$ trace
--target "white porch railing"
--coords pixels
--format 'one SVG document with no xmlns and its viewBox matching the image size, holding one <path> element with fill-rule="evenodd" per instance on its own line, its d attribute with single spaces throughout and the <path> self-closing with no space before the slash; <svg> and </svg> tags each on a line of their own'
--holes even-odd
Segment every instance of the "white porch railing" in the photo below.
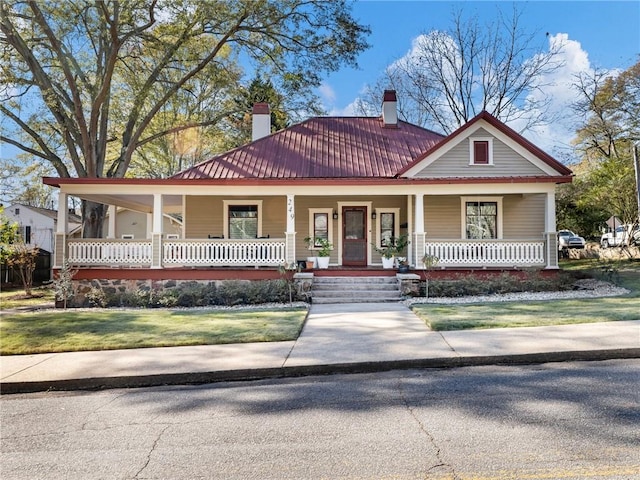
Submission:
<svg viewBox="0 0 640 480">
<path fill-rule="evenodd" d="M 222 239 L 190 239 L 186 240 L 163 240 L 162 245 L 162 263 L 167 266 L 277 266 L 286 263 L 285 239 L 228 240 Z M 150 266 L 152 261 L 152 240 L 87 239 L 74 239 L 67 242 L 68 250 L 67 257 L 71 266 Z"/>
<path fill-rule="evenodd" d="M 536 240 L 449 240 L 445 241 L 425 241 L 425 254 L 434 256 L 438 258 L 438 266 L 533 266 L 545 265 L 545 242 Z"/>
<path fill-rule="evenodd" d="M 169 240 L 163 242 L 163 264 L 168 265 L 205 266 L 277 266 L 286 263 L 285 239 L 267 239 L 235 240 L 221 239 L 211 240 L 187 239 L 185 240 Z"/>
<path fill-rule="evenodd" d="M 74 266 L 118 266 L 123 265 L 150 266 L 152 257 L 152 244 L 150 240 L 127 240 L 105 239 L 74 239 L 67 242 L 68 249 L 67 258 L 70 264 Z"/>
</svg>

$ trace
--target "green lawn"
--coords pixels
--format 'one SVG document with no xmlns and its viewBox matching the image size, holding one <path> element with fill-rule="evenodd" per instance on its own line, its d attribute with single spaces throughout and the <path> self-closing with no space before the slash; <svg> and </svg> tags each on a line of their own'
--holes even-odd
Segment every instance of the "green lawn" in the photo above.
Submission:
<svg viewBox="0 0 640 480">
<path fill-rule="evenodd" d="M 0 308 L 4 310 L 18 308 L 18 307 L 33 306 L 54 302 L 54 294 L 52 289 L 48 287 L 34 287 L 31 296 L 26 296 L 24 290 L 25 289 L 3 289 L 0 293 Z"/>
<path fill-rule="evenodd" d="M 477 329 L 540 326 L 627 320 L 640 320 L 640 262 L 630 261 L 604 265 L 593 261 L 562 263 L 562 268 L 586 275 L 605 277 L 630 290 L 630 294 L 618 297 L 539 301 L 499 302 L 476 304 L 425 304 L 413 306 L 413 310 L 434 330 L 440 331 L 466 329 Z"/>
<path fill-rule="evenodd" d="M 44 311 L 5 315 L 0 319 L 1 355 L 90 350 L 237 343 L 283 341 L 297 339 L 307 313 L 306 308 L 284 308 L 266 310 L 254 309 L 210 310 L 176 310 L 154 309 L 128 310 L 113 309 Z"/>
</svg>

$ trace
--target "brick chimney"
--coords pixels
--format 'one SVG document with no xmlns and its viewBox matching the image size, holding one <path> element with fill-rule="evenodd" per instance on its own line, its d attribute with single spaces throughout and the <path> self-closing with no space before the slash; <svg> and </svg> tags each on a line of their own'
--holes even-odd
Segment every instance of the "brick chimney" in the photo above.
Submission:
<svg viewBox="0 0 640 480">
<path fill-rule="evenodd" d="M 257 103 L 253 105 L 252 114 L 252 141 L 254 141 L 267 136 L 271 134 L 271 124 L 270 109 L 268 103 Z"/>
<path fill-rule="evenodd" d="M 385 90 L 384 92 L 382 106 L 382 112 L 383 126 L 386 128 L 397 128 L 398 124 L 397 107 L 397 99 L 395 90 Z"/>
</svg>

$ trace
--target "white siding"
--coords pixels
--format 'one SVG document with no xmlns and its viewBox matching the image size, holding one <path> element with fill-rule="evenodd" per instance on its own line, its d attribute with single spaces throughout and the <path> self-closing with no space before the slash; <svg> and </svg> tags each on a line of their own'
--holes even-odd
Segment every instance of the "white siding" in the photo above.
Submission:
<svg viewBox="0 0 640 480">
<path fill-rule="evenodd" d="M 27 245 L 40 248 L 48 252 L 53 252 L 53 237 L 55 230 L 55 220 L 30 209 L 26 206 L 20 205 L 16 205 L 4 209 L 4 215 L 11 220 L 17 222 L 20 227 L 20 233 L 24 233 L 25 227 L 30 226 L 31 237 L 23 239 Z"/>
</svg>

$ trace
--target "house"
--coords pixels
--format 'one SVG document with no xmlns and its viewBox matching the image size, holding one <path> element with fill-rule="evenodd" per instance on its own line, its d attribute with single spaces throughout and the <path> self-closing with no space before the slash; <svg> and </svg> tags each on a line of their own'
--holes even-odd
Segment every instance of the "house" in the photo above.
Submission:
<svg viewBox="0 0 640 480">
<path fill-rule="evenodd" d="M 5 208 L 4 215 L 10 220 L 18 224 L 18 233 L 27 246 L 39 249 L 36 271 L 34 275 L 36 281 L 42 281 L 51 279 L 51 256 L 54 250 L 54 243 L 58 214 L 56 210 L 37 207 L 17 203 Z M 72 232 L 80 227 L 82 222 L 81 217 L 72 212 L 65 212 L 68 232 Z M 7 274 L 3 274 L 3 280 L 7 278 Z"/>
<path fill-rule="evenodd" d="M 192 280 L 277 278 L 277 266 L 302 260 L 317 253 L 324 238 L 331 243 L 329 266 L 332 270 L 375 271 L 383 264 L 377 249 L 391 238 L 406 235 L 411 240 L 405 256 L 416 269 L 424 268 L 422 260 L 426 253 L 437 257 L 439 269 L 519 269 L 529 267 L 557 270 L 555 186 L 570 181 L 573 172 L 485 111 L 447 137 L 398 119 L 396 92 L 389 90 L 384 93 L 381 117 L 314 117 L 273 134 L 269 130 L 269 109 L 265 103 L 253 107 L 253 142 L 212 158 L 167 179 L 107 178 L 45 178 L 43 183 L 60 188 L 60 205 L 72 196 L 140 212 L 152 218 L 152 228 L 145 238 L 70 239 L 65 210 L 60 212 L 56 234 L 55 267 L 61 267 L 64 258 L 79 268 L 78 279 Z M 162 220 L 168 213 L 182 218 L 180 234 L 167 232 Z"/>
</svg>

